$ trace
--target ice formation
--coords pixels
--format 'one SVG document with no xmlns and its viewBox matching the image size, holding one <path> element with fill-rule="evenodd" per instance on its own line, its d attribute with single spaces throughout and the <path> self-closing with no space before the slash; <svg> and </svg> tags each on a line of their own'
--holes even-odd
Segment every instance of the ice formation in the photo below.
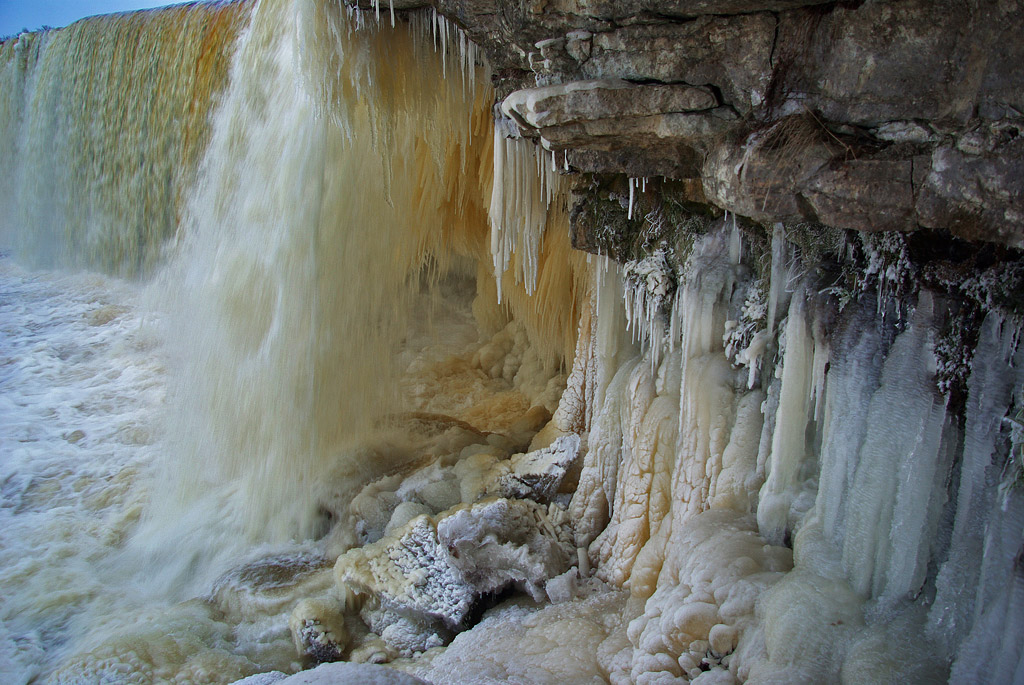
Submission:
<svg viewBox="0 0 1024 685">
<path fill-rule="evenodd" d="M 493 162 L 493 188 L 490 202 L 491 248 L 498 287 L 498 300 L 502 298 L 502 277 L 511 267 L 517 283 L 524 283 L 527 293 L 532 294 L 536 286 L 541 246 L 554 200 L 560 193 L 560 175 L 546 165 L 544 156 L 533 143 L 518 137 L 508 137 L 509 122 L 500 119 L 494 125 Z"/>
</svg>

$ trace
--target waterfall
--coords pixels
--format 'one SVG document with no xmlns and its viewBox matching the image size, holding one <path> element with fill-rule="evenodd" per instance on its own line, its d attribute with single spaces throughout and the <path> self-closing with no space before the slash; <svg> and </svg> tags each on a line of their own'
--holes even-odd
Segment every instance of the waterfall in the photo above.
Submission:
<svg viewBox="0 0 1024 685">
<path fill-rule="evenodd" d="M 28 264 L 98 269 L 125 275 L 151 272 L 159 262 L 162 243 L 175 235 L 182 205 L 209 136 L 209 117 L 217 94 L 224 86 L 232 41 L 247 17 L 247 2 L 194 4 L 163 10 L 88 18 L 64 29 L 18 35 L 0 46 L 0 126 L 3 159 L 16 161 L 0 182 L 0 237 Z"/>
<path fill-rule="evenodd" d="M 381 454 L 376 465 L 359 446 L 386 415 L 410 409 L 396 394 L 397 360 L 421 286 L 421 273 L 432 267 L 440 279 L 453 255 L 438 250 L 446 241 L 471 240 L 457 235 L 461 218 L 444 205 L 453 193 L 482 197 L 477 187 L 450 188 L 470 177 L 473 112 L 484 102 L 452 80 L 429 92 L 420 88 L 427 70 L 440 70 L 440 55 L 407 33 L 358 31 L 342 9 L 310 3 L 264 2 L 259 4 L 232 63 L 230 84 L 214 118 L 211 142 L 185 210 L 179 252 L 153 283 L 159 300 L 166 293 L 172 344 L 179 361 L 172 427 L 179 457 L 168 465 L 166 500 L 157 499 L 149 525 L 178 527 L 181 512 L 192 512 L 200 529 L 219 519 L 231 519 L 219 533 L 204 532 L 195 557 L 238 557 L 240 545 L 308 538 L 315 533 L 324 498 L 354 482 L 395 467 L 395 457 Z"/>
</svg>

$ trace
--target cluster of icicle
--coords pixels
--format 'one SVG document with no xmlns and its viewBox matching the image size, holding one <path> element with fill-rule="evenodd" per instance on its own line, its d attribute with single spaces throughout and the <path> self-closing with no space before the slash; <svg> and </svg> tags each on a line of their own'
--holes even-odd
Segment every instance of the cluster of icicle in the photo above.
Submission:
<svg viewBox="0 0 1024 685">
<path fill-rule="evenodd" d="M 981 330 L 962 423 L 936 388 L 934 344 L 946 309 L 942 296 L 921 290 L 903 323 L 881 317 L 873 296 L 848 306 L 838 320 L 806 282 L 780 225 L 773 230 L 771 279 L 764 326 L 754 337 L 763 373 L 754 375 L 725 350 L 749 297 L 753 273 L 742 261 L 742 237 L 723 221 L 717 230 L 697 240 L 667 315 L 671 321 L 664 336 L 642 336 L 642 346 L 626 333 L 627 316 L 652 319 L 636 299 L 635 278 L 606 259 L 598 261 L 590 317 L 585 316 L 573 372 L 556 421 L 582 427 L 589 447 L 570 513 L 599 577 L 632 592 L 625 625 L 599 649 L 612 682 L 675 682 L 714 670 L 718 682 L 876 682 L 903 679 L 912 682 L 1021 682 L 1024 670 L 1018 639 L 1024 632 L 1024 585 L 1019 562 L 1024 534 L 1024 496 L 1013 486 L 1007 419 L 1023 403 L 1024 361 L 1013 326 L 990 313 Z"/>
<path fill-rule="evenodd" d="M 516 282 L 524 284 L 527 292 L 532 295 L 536 287 L 541 248 L 548 219 L 548 211 L 555 199 L 563 194 L 561 178 L 554 163 L 549 168 L 545 157 L 532 142 L 518 137 L 508 131 L 504 121 L 498 120 L 494 129 L 493 186 L 489 212 L 491 231 L 491 249 L 500 302 L 502 294 L 502 277 L 513 265 Z"/>
</svg>

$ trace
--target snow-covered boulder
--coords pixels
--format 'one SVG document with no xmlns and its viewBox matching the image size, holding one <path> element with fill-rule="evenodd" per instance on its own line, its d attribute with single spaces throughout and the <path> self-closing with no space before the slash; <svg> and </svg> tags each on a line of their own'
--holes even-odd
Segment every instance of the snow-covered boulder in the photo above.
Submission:
<svg viewBox="0 0 1024 685">
<path fill-rule="evenodd" d="M 335 564 L 335 578 L 339 585 L 349 588 L 366 598 L 360 615 L 370 628 L 397 652 L 409 655 L 447 642 L 455 632 L 461 631 L 477 599 L 515 585 L 540 600 L 545 597 L 544 586 L 547 580 L 566 572 L 577 559 L 567 513 L 555 504 L 545 505 L 529 500 L 498 498 L 455 507 L 434 518 L 421 514 L 375 543 L 346 552 Z"/>
</svg>

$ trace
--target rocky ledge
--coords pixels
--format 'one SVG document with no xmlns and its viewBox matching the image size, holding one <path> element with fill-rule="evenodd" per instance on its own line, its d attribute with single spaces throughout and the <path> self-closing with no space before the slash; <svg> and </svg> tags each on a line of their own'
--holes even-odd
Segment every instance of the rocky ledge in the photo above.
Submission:
<svg viewBox="0 0 1024 685">
<path fill-rule="evenodd" d="M 431 6 L 461 27 L 488 54 L 503 115 L 515 122 L 519 135 L 536 140 L 574 171 L 639 178 L 660 177 L 687 181 L 687 201 L 764 223 L 802 221 L 861 231 L 929 231 L 1019 248 L 1024 247 L 1024 61 L 1024 13 L 1018 0 L 876 0 L 836 2 L 793 0 L 399 0 L 396 9 Z M 357 0 L 359 6 L 372 6 L 374 0 Z"/>
</svg>

